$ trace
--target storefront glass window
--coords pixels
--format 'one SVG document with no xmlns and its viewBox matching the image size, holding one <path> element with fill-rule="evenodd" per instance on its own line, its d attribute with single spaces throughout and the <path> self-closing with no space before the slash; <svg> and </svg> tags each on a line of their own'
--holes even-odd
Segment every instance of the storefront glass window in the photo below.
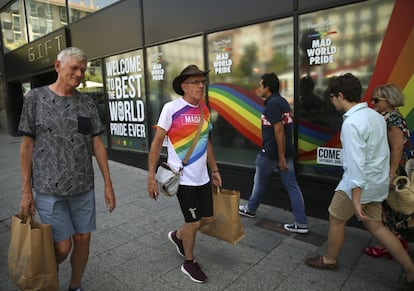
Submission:
<svg viewBox="0 0 414 291">
<path fill-rule="evenodd" d="M 0 15 L 2 31 L 3 41 L 3 49 L 5 53 L 15 49 L 27 43 L 26 25 L 23 0 L 18 0 L 13 2 L 10 6 L 2 11 Z"/>
<path fill-rule="evenodd" d="M 28 92 L 32 89 L 31 84 L 29 81 L 22 81 L 22 86 L 23 96 L 25 97 Z"/>
<path fill-rule="evenodd" d="M 122 0 L 69 0 L 69 6 L 70 22 L 74 22 L 90 14 L 99 10 Z"/>
<path fill-rule="evenodd" d="M 0 15 L 3 39 L 3 48 L 5 53 L 22 46 L 28 42 L 39 38 L 68 24 L 68 20 L 66 0 L 16 0 L 7 8 L 2 10 Z M 121 0 L 69 0 L 69 12 L 70 22 L 76 21 L 88 15 L 108 6 L 120 1 Z M 27 29 L 26 28 L 26 17 L 27 19 Z M 24 10 L 26 6 L 26 15 Z"/>
<path fill-rule="evenodd" d="M 145 97 L 144 74 L 143 57 L 142 50 L 135 51 L 109 57 L 104 59 L 104 82 L 106 85 L 106 97 L 108 101 L 109 133 L 112 148 L 137 151 L 148 151 L 148 141 L 147 136 L 148 130 L 146 126 L 148 123 L 144 95 Z"/>
<path fill-rule="evenodd" d="M 175 93 L 172 86 L 172 83 L 175 77 L 188 65 L 193 64 L 197 65 L 200 69 L 204 69 L 203 60 L 203 44 L 202 37 L 195 37 L 191 38 L 147 48 L 147 58 L 149 98 L 149 108 L 150 112 L 149 117 L 149 123 L 152 127 L 157 124 L 159 115 L 164 104 L 180 96 Z"/>
<path fill-rule="evenodd" d="M 294 77 L 293 70 L 293 18 L 287 18 L 215 33 L 208 35 L 208 52 L 209 66 L 211 70 L 208 92 L 208 102 L 212 112 L 213 128 L 213 143 L 217 160 L 221 162 L 235 164 L 243 166 L 254 167 L 255 158 L 261 145 L 261 114 L 263 107 L 263 100 L 258 96 L 256 91 L 262 74 L 269 72 L 275 72 L 280 80 L 280 93 L 286 98 L 293 108 L 294 87 L 293 82 Z"/>
<path fill-rule="evenodd" d="M 91 96 L 95 102 L 101 121 L 105 128 L 109 127 L 108 126 L 108 114 L 105 100 L 104 91 L 103 77 L 102 70 L 102 62 L 100 59 L 98 60 L 89 61 L 88 64 L 87 70 L 85 73 L 85 77 L 83 81 L 77 89 L 81 92 L 87 94 Z M 103 141 L 105 145 L 109 145 L 106 131 L 105 133 L 101 135 Z"/>
<path fill-rule="evenodd" d="M 396 49 L 398 45 L 392 45 L 387 48 L 383 42 L 390 19 L 394 4 L 393 0 L 375 0 L 306 14 L 299 17 L 299 37 L 298 41 L 300 57 L 299 64 L 299 75 L 300 79 L 298 96 L 299 100 L 298 155 L 299 171 L 310 174 L 338 177 L 342 174 L 339 133 L 342 122 L 342 114 L 337 112 L 329 100 L 327 89 L 331 78 L 348 72 L 358 77 L 362 83 L 365 101 L 369 101 L 371 97 L 366 89 L 380 79 L 373 78 L 374 75 L 379 73 L 379 53 L 380 49 Z M 384 64 L 392 60 L 382 60 Z M 384 78 L 379 82 L 385 82 Z"/>
<path fill-rule="evenodd" d="M 62 22 L 62 15 L 59 14 L 62 12 L 62 7 L 65 7 L 65 0 L 54 1 L 36 0 L 26 0 L 26 12 L 28 23 L 29 36 L 29 40 L 32 41 L 62 27 L 68 21 Z"/>
</svg>

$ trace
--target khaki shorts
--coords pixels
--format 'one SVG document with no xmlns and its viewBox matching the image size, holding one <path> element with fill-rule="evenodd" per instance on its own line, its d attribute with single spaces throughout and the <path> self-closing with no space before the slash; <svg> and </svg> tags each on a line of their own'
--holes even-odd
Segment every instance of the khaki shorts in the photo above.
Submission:
<svg viewBox="0 0 414 291">
<path fill-rule="evenodd" d="M 355 212 L 352 201 L 346 193 L 342 191 L 336 191 L 332 199 L 328 210 L 331 215 L 336 218 L 347 221 L 355 214 Z M 362 208 L 363 212 L 370 220 L 377 221 L 382 221 L 382 202 L 371 202 L 366 204 L 362 204 Z"/>
</svg>

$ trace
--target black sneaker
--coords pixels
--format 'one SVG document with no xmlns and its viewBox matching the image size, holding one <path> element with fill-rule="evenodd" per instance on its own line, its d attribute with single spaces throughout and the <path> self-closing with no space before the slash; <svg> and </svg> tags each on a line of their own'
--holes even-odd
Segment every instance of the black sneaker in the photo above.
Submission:
<svg viewBox="0 0 414 291">
<path fill-rule="evenodd" d="M 300 233 L 305 234 L 303 233 L 308 233 L 309 231 L 308 227 L 303 227 L 299 226 L 295 223 L 291 223 L 293 224 L 284 224 L 284 229 L 288 231 L 296 233 Z"/>
<path fill-rule="evenodd" d="M 250 218 L 254 218 L 256 215 L 256 213 L 252 212 L 250 212 L 247 206 L 248 205 L 240 205 L 239 208 L 239 214 Z"/>
<path fill-rule="evenodd" d="M 74 288 L 69 287 L 68 291 L 82 291 L 84 290 L 80 287 Z"/>
<path fill-rule="evenodd" d="M 178 239 L 176 235 L 177 231 L 171 231 L 168 233 L 168 237 L 171 242 L 175 245 L 178 253 L 183 257 L 185 257 L 185 254 L 182 240 Z"/>
<path fill-rule="evenodd" d="M 207 279 L 207 277 L 198 264 L 194 259 L 193 262 L 184 262 L 184 263 L 181 267 L 181 271 L 185 274 L 189 276 L 191 280 L 198 283 L 202 283 L 206 281 Z"/>
</svg>

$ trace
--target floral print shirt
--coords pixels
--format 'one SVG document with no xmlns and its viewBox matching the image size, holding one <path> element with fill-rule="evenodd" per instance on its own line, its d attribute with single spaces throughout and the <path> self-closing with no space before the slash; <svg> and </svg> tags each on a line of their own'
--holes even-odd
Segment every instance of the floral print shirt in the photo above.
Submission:
<svg viewBox="0 0 414 291">
<path fill-rule="evenodd" d="M 394 126 L 398 128 L 403 131 L 404 137 L 404 149 L 402 157 L 400 163 L 400 170 L 405 168 L 405 164 L 408 158 L 409 153 L 412 149 L 410 141 L 410 132 L 407 123 L 405 119 L 399 111 L 400 110 L 396 109 L 394 111 L 382 113 L 386 121 L 388 129 Z M 398 173 L 399 175 L 403 173 Z"/>
</svg>

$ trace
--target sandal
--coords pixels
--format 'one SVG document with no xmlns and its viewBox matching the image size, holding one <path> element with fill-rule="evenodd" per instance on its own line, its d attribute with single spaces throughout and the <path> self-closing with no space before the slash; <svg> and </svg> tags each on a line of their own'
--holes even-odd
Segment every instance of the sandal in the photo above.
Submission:
<svg viewBox="0 0 414 291">
<path fill-rule="evenodd" d="M 337 263 L 329 264 L 324 263 L 323 258 L 323 256 L 317 256 L 315 257 L 309 257 L 305 259 L 305 264 L 311 267 L 318 269 L 329 270 L 333 271 L 337 271 L 338 269 Z"/>
<path fill-rule="evenodd" d="M 391 255 L 389 253 L 385 248 L 377 247 L 367 247 L 364 249 L 364 253 L 371 257 L 376 258 L 380 258 L 384 256 L 388 259 L 391 260 L 393 259 Z"/>
<path fill-rule="evenodd" d="M 392 256 L 390 254 L 385 248 L 379 247 L 367 247 L 364 249 L 364 253 L 371 257 L 376 258 L 380 258 L 385 256 L 387 259 L 392 260 L 393 260 Z M 401 236 L 400 235 L 396 235 L 405 250 L 407 250 L 409 246 L 407 241 Z"/>
</svg>

